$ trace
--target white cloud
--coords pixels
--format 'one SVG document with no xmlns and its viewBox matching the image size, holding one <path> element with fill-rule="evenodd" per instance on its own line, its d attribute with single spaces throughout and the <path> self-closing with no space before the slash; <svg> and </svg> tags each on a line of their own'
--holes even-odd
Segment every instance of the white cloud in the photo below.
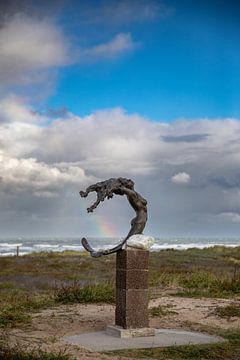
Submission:
<svg viewBox="0 0 240 360">
<path fill-rule="evenodd" d="M 239 213 L 231 212 L 224 212 L 218 215 L 220 216 L 220 217 L 225 220 L 229 221 L 233 223 L 239 223 L 240 225 L 240 215 Z"/>
<path fill-rule="evenodd" d="M 20 123 L 16 123 L 4 124 L 0 127 L 0 149 L 9 156 L 9 155 L 14 156 L 24 156 L 34 150 L 39 148 L 39 143 L 41 138 L 42 130 L 39 126 L 32 124 Z"/>
<path fill-rule="evenodd" d="M 118 56 L 126 52 L 134 49 L 138 45 L 133 40 L 130 33 L 118 33 L 113 39 L 108 42 L 97 45 L 90 48 L 86 48 L 81 50 L 79 54 L 79 59 L 83 61 L 97 60 L 107 58 L 113 58 Z"/>
<path fill-rule="evenodd" d="M 171 177 L 171 181 L 176 184 L 186 184 L 190 182 L 191 180 L 191 179 L 190 175 L 184 172 L 179 172 L 181 173 L 178 173 Z"/>
<path fill-rule="evenodd" d="M 21 14 L 17 14 L 9 18 L 0 29 L 0 81 L 6 84 L 17 83 L 30 83 L 40 79 L 34 77 L 35 71 L 48 69 L 52 67 L 62 66 L 68 64 L 70 60 L 67 42 L 61 30 L 53 23 L 48 20 L 32 18 L 26 15 Z"/>
<path fill-rule="evenodd" d="M 8 156 L 24 156 L 35 149 L 39 147 L 39 143 L 42 132 L 42 125 L 47 120 L 45 116 L 38 115 L 28 103 L 25 99 L 12 95 L 0 100 L 0 148 Z"/>
<path fill-rule="evenodd" d="M 88 172 L 96 174 L 100 177 L 107 173 L 112 174 L 128 173 L 135 174 L 152 174 L 157 172 L 161 169 L 168 169 L 167 178 L 172 173 L 172 181 L 180 183 L 191 183 L 198 185 L 212 181 L 219 185 L 236 186 L 238 177 L 234 170 L 240 166 L 240 146 L 239 142 L 240 132 L 240 124 L 237 120 L 211 121 L 206 120 L 190 121 L 185 121 L 168 124 L 163 124 L 149 121 L 136 114 L 127 114 L 120 108 L 102 110 L 82 118 L 73 114 L 68 113 L 54 121 L 38 114 L 22 99 L 13 96 L 2 100 L 0 104 L 0 122 L 3 118 L 0 128 L 0 146 L 5 155 L 20 158 L 32 157 L 42 162 L 50 163 L 69 162 L 77 163 Z M 190 176 L 193 173 L 198 174 L 193 181 Z"/>
<path fill-rule="evenodd" d="M 56 162 L 60 158 L 66 161 L 77 161 L 88 171 L 96 173 L 100 176 L 104 174 L 119 174 L 136 173 L 147 174 L 154 170 L 154 162 L 151 157 L 158 154 L 159 144 L 158 134 L 154 132 L 156 125 L 148 122 L 137 115 L 127 115 L 120 109 L 111 109 L 103 111 L 99 111 L 89 116 L 82 118 L 71 115 L 65 122 L 59 121 L 53 122 L 51 126 L 43 133 L 42 147 L 41 151 L 36 154 L 44 160 L 49 159 Z"/>
<path fill-rule="evenodd" d="M 32 123 L 39 123 L 37 124 L 43 123 L 47 119 L 43 116 L 37 115 L 33 108 L 28 104 L 27 100 L 21 97 L 17 96 L 13 94 L 11 94 L 6 97 L 0 100 L 0 123 L 3 122 L 10 122 L 15 123 L 13 122 Z"/>
<path fill-rule="evenodd" d="M 10 189 L 14 192 L 27 191 L 34 191 L 37 196 L 42 196 L 51 194 L 57 191 L 66 184 L 70 185 L 75 183 L 85 183 L 87 178 L 83 169 L 78 166 L 74 166 L 73 164 L 52 164 L 50 165 L 40 162 L 33 158 L 22 159 L 3 157 L 5 156 L 0 156 L 0 187 L 5 190 Z"/>
</svg>

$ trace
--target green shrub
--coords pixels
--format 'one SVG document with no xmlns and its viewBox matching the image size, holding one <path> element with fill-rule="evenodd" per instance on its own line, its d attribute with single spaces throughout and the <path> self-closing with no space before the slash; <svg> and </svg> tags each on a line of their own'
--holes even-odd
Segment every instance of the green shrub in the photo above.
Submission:
<svg viewBox="0 0 240 360">
<path fill-rule="evenodd" d="M 0 289 L 14 289 L 14 285 L 15 286 L 13 282 L 3 282 L 1 283 L 0 284 Z"/>
<path fill-rule="evenodd" d="M 61 351 L 57 353 L 50 353 L 44 352 L 40 350 L 35 350 L 30 353 L 26 353 L 24 350 L 16 348 L 11 348 L 5 345 L 0 345 L 0 360 L 70 360 L 74 360 L 72 356 Z"/>
<path fill-rule="evenodd" d="M 76 282 L 71 285 L 62 286 L 56 289 L 54 298 L 56 302 L 67 303 L 101 303 L 99 302 L 108 303 L 113 303 L 115 300 L 115 291 L 113 283 L 107 283 L 83 286 Z"/>
<path fill-rule="evenodd" d="M 13 306 L 8 306 L 1 310 L 0 311 L 0 328 L 5 327 L 14 327 L 19 324 L 22 323 L 29 323 L 30 321 L 30 316 L 28 315 L 18 308 Z"/>
<path fill-rule="evenodd" d="M 28 313 L 31 311 L 34 311 L 42 309 L 54 304 L 54 300 L 49 297 L 45 297 L 33 295 L 31 296 L 27 294 L 22 294 L 14 295 L 12 294 L 11 298 L 5 298 L 5 302 L 1 304 L 0 311 L 0 328 L 7 327 L 14 327 L 20 324 L 26 324 L 31 322 L 31 318 Z"/>
<path fill-rule="evenodd" d="M 172 307 L 172 305 L 168 305 L 162 306 L 164 305 L 159 305 L 159 306 L 151 308 L 149 311 L 149 314 L 153 317 L 160 317 L 172 314 L 178 314 L 176 313 L 178 312 L 168 309 Z"/>
<path fill-rule="evenodd" d="M 217 307 L 215 310 L 215 314 L 221 317 L 227 317 L 225 318 L 236 317 L 240 317 L 240 306 L 234 305 L 227 305 L 229 306 L 221 307 Z"/>
<path fill-rule="evenodd" d="M 198 271 L 200 272 L 194 272 L 190 274 L 187 274 L 182 278 L 181 283 L 185 288 L 192 289 L 205 289 L 215 285 L 217 281 L 217 280 L 216 276 L 211 273 L 202 271 Z"/>
</svg>

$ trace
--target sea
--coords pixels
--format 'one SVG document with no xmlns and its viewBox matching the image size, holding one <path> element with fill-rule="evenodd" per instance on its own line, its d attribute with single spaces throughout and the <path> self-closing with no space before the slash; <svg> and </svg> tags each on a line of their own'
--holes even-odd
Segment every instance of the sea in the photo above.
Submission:
<svg viewBox="0 0 240 360">
<path fill-rule="evenodd" d="M 17 248 L 19 249 L 19 256 L 33 253 L 46 252 L 62 252 L 67 250 L 72 251 L 85 251 L 81 244 L 81 238 L 73 237 L 66 237 L 62 238 L 58 237 L 33 237 L 29 238 L 21 237 L 13 237 L 9 238 L 4 238 L 0 239 L 0 256 L 13 256 L 17 254 Z M 240 237 L 236 238 L 220 237 L 213 238 L 201 237 L 198 238 L 194 237 L 170 237 L 168 238 L 155 238 L 155 242 L 149 251 L 160 251 L 164 249 L 171 249 L 182 250 L 192 248 L 197 248 L 201 249 L 216 246 L 235 247 L 240 246 Z M 92 247 L 96 249 L 110 248 L 118 244 L 123 239 L 119 238 L 105 238 L 89 237 L 88 240 Z"/>
</svg>

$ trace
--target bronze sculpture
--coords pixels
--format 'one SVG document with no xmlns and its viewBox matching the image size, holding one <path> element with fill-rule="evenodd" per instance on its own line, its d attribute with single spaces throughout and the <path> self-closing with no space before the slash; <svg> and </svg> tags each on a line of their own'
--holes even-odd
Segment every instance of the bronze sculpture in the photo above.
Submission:
<svg viewBox="0 0 240 360">
<path fill-rule="evenodd" d="M 88 212 L 92 212 L 97 206 L 107 198 L 108 199 L 112 198 L 114 194 L 119 195 L 126 195 L 130 204 L 136 213 L 136 217 L 133 218 L 131 222 L 131 228 L 129 232 L 122 242 L 118 245 L 110 249 L 96 251 L 91 247 L 86 238 L 82 238 L 82 244 L 85 249 L 90 253 L 92 257 L 97 257 L 114 253 L 122 249 L 123 246 L 130 237 L 137 234 L 142 234 L 144 228 L 147 221 L 147 201 L 138 193 L 134 189 L 134 182 L 130 179 L 120 177 L 118 178 L 112 178 L 105 181 L 99 182 L 90 186 L 84 191 L 79 192 L 81 197 L 87 197 L 89 193 L 95 191 L 97 194 L 97 199 L 92 206 L 87 209 Z"/>
</svg>

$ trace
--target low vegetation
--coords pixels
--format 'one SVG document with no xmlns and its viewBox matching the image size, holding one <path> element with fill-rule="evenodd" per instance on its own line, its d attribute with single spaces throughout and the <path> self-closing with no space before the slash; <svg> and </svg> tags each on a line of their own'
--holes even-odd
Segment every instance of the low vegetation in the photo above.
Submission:
<svg viewBox="0 0 240 360">
<path fill-rule="evenodd" d="M 56 289 L 54 297 L 54 301 L 66 304 L 71 303 L 115 303 L 115 289 L 113 283 L 109 283 L 90 285 L 81 286 L 81 284 L 75 282 L 71 285 L 64 285 Z"/>
<path fill-rule="evenodd" d="M 153 288 L 161 290 L 167 288 L 176 289 L 176 295 L 196 297 L 231 297 L 240 294 L 240 246 L 234 249 L 218 246 L 206 249 L 189 249 L 184 251 L 168 250 L 162 251 L 157 259 L 156 254 L 150 258 L 150 283 Z"/>
<path fill-rule="evenodd" d="M 221 317 L 230 319 L 232 317 L 240 317 L 240 305 L 237 305 L 234 304 L 223 307 L 217 307 L 215 310 L 215 314 Z"/>
<path fill-rule="evenodd" d="M 8 293 L 3 293 L 0 302 L 0 328 L 9 327 L 14 327 L 22 324 L 23 325 L 29 324 L 31 321 L 30 312 L 38 311 L 40 309 L 47 308 L 54 305 L 54 300 L 52 296 L 42 295 L 36 293 L 30 294 L 20 291 L 19 293 L 15 290 Z"/>
<path fill-rule="evenodd" d="M 154 307 L 149 310 L 149 315 L 153 317 L 160 317 L 172 314 L 177 314 L 177 312 L 171 309 L 172 307 L 172 305 L 168 305 L 162 306 L 164 305 L 160 305 L 155 307 Z"/>
<path fill-rule="evenodd" d="M 66 353 L 62 352 L 54 353 L 48 353 L 40 350 L 36 350 L 31 352 L 27 352 L 22 349 L 19 349 L 19 347 L 15 347 L 11 348 L 3 345 L 1 346 L 0 344 L 0 360 L 74 360 L 74 358 Z"/>
</svg>

